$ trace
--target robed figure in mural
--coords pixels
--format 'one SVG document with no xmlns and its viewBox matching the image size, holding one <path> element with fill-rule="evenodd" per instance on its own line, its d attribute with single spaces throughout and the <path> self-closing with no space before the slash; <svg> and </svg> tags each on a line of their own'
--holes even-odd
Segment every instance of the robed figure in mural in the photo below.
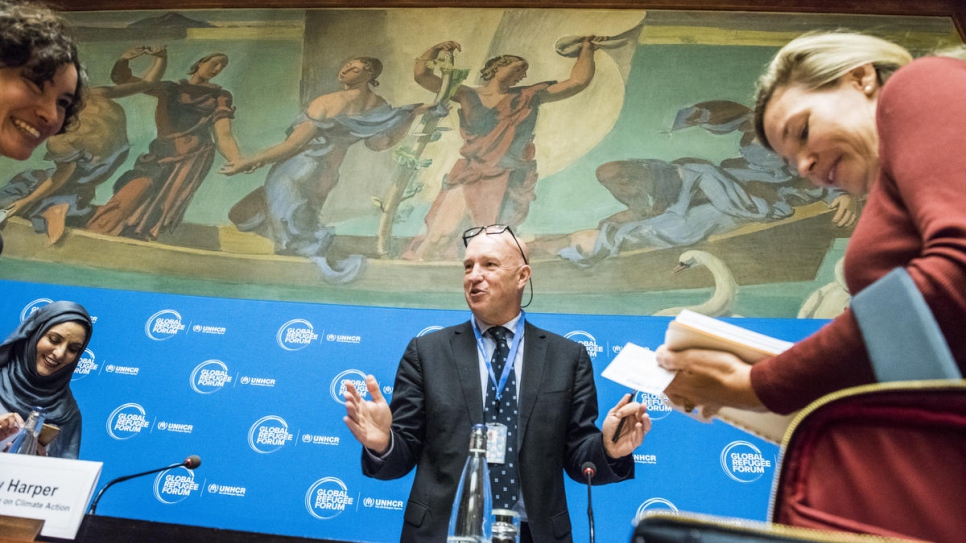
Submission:
<svg viewBox="0 0 966 543">
<path fill-rule="evenodd" d="M 595 73 L 594 53 L 598 47 L 598 37 L 586 36 L 581 41 L 580 50 L 568 79 L 559 82 L 545 81 L 530 85 L 516 86 L 526 77 L 529 65 L 522 56 L 501 55 L 488 60 L 479 73 L 484 85 L 477 87 L 459 86 L 451 100 L 459 105 L 460 129 L 464 142 L 460 152 L 461 157 L 447 175 L 425 219 L 426 232 L 414 239 L 403 258 L 412 259 L 438 259 L 454 248 L 463 222 L 479 225 L 503 224 L 515 227 L 525 220 L 534 197 L 538 174 L 533 140 L 538 111 L 541 104 L 564 99 L 579 93 L 589 85 Z M 462 48 L 456 41 L 446 41 L 432 47 L 415 60 L 414 80 L 425 89 L 438 93 L 442 80 L 428 65 L 442 51 L 457 51 Z"/>
<path fill-rule="evenodd" d="M 339 180 L 339 170 L 349 148 L 360 141 L 373 151 L 383 151 L 398 143 L 406 134 L 415 118 L 432 106 L 414 105 L 394 107 L 372 90 L 383 68 L 381 61 L 370 57 L 357 57 L 344 64 L 338 74 L 341 90 L 316 97 L 291 125 L 285 140 L 251 156 L 229 161 L 219 172 L 228 175 L 252 171 L 267 164 L 273 164 L 263 185 L 246 196 L 231 208 L 229 217 L 239 230 L 257 233 L 274 241 L 276 254 L 305 256 L 314 259 L 329 282 L 348 282 L 356 277 L 365 263 L 362 255 L 353 255 L 330 267 L 325 255 L 334 238 L 334 230 L 323 222 L 320 215 L 324 204 Z"/>
<path fill-rule="evenodd" d="M 740 156 L 726 159 L 716 164 L 700 157 L 684 157 L 671 161 L 647 158 L 607 162 L 596 168 L 597 179 L 626 209 L 602 220 L 597 231 L 577 232 L 571 235 L 571 245 L 559 251 L 559 255 L 582 266 L 588 266 L 621 252 L 650 247 L 673 247 L 688 246 L 751 222 L 769 222 L 792 217 L 795 207 L 823 200 L 834 213 L 831 220 L 840 228 L 853 226 L 859 214 L 859 200 L 836 188 L 812 186 L 773 152 L 763 146 L 755 136 L 751 110 L 742 104 L 724 100 L 713 100 L 682 108 L 677 113 L 671 131 L 699 127 L 714 135 L 741 134 L 738 149 Z"/>
<path fill-rule="evenodd" d="M 86 227 L 95 232 L 154 241 L 161 232 L 175 228 L 181 221 L 193 196 L 209 172 L 217 150 L 229 161 L 237 159 L 240 155 L 237 144 L 231 132 L 231 120 L 234 115 L 233 99 L 230 92 L 211 82 L 228 64 L 228 57 L 221 52 L 204 56 L 190 67 L 188 80 L 158 82 L 150 84 L 143 92 L 158 99 L 155 115 L 158 136 L 150 143 L 148 152 L 139 157 L 133 169 L 125 173 L 115 182 L 113 195 L 107 203 L 99 208 Z M 113 82 L 118 85 L 139 81 L 132 73 L 128 62 L 134 57 L 125 54 L 114 66 L 111 76 Z M 167 53 L 164 47 L 143 51 L 161 58 L 166 65 Z"/>
</svg>

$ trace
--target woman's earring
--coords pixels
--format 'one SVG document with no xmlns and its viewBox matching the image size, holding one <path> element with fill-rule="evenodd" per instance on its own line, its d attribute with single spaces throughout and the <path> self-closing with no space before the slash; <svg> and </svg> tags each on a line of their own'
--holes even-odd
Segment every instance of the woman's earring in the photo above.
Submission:
<svg viewBox="0 0 966 543">
<path fill-rule="evenodd" d="M 870 85 L 866 85 L 864 88 L 865 93 L 867 94 L 871 94 L 873 89 L 874 88 Z"/>
</svg>

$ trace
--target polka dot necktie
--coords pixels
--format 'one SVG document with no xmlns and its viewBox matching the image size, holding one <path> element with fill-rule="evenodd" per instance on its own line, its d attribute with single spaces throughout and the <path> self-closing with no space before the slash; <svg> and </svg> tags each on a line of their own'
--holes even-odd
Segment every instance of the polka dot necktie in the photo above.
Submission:
<svg viewBox="0 0 966 543">
<path fill-rule="evenodd" d="M 507 427 L 506 453 L 504 464 L 492 464 L 489 469 L 494 508 L 511 509 L 518 499 L 519 491 L 519 477 L 517 465 L 517 429 L 518 413 L 515 371 L 510 371 L 500 401 L 496 397 L 497 389 L 492 379 L 488 380 L 489 384 L 485 407 L 485 416 L 488 423 L 500 423 Z M 507 361 L 509 350 L 506 339 L 507 331 L 503 326 L 495 326 L 486 331 L 495 341 L 496 345 L 491 362 L 495 378 L 499 381 Z"/>
</svg>

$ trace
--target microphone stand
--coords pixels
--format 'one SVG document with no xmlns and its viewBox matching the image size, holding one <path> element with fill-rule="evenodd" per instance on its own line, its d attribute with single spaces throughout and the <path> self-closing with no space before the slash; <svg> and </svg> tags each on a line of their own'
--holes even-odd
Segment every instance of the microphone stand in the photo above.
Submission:
<svg viewBox="0 0 966 543">
<path fill-rule="evenodd" d="M 583 467 L 583 472 L 586 478 L 587 486 L 587 501 L 588 505 L 587 510 L 589 530 L 589 543 L 595 543 L 595 536 L 594 517 L 592 505 L 592 492 L 591 494 L 592 480 L 596 471 L 596 467 L 590 462 L 586 462 Z"/>
<path fill-rule="evenodd" d="M 166 467 L 158 468 L 135 474 L 119 477 L 110 481 L 103 487 L 99 491 L 95 497 L 89 509 L 89 514 L 93 516 L 96 512 L 97 505 L 101 497 L 107 489 L 117 483 L 126 481 L 135 478 L 175 468 L 185 466 L 189 462 L 186 460 Z"/>
<path fill-rule="evenodd" d="M 588 486 L 588 507 L 587 511 L 589 522 L 589 543 L 595 543 L 595 535 L 594 518 L 591 499 L 591 478 L 592 476 L 588 474 L 587 480 Z"/>
</svg>

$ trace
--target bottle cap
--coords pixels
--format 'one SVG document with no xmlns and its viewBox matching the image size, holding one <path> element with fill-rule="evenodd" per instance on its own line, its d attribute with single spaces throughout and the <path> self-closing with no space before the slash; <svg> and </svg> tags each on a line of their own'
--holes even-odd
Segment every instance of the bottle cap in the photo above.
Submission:
<svg viewBox="0 0 966 543">
<path fill-rule="evenodd" d="M 469 453 L 486 454 L 487 442 L 487 427 L 483 424 L 475 424 L 471 431 Z"/>
<path fill-rule="evenodd" d="M 515 522 L 519 516 L 517 512 L 507 509 L 493 509 L 492 514 L 497 522 L 515 523 Z"/>
</svg>

